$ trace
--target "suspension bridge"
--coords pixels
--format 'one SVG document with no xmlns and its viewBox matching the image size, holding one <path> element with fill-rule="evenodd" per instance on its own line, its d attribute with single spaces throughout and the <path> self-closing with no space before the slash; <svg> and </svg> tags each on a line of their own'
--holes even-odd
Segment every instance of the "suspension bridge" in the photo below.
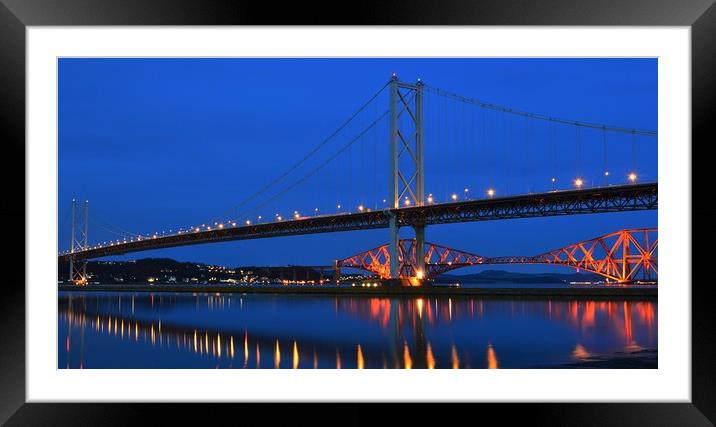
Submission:
<svg viewBox="0 0 716 427">
<path fill-rule="evenodd" d="M 80 285 L 87 283 L 86 261 L 90 259 L 179 246 L 295 235 L 375 229 L 388 229 L 388 244 L 337 262 L 336 268 L 359 268 L 405 284 L 419 284 L 451 269 L 481 264 L 554 264 L 591 271 L 620 284 L 656 276 L 656 229 L 629 229 L 536 256 L 504 257 L 483 257 L 429 243 L 425 239 L 426 226 L 453 223 L 658 209 L 658 189 L 655 172 L 648 170 L 655 162 L 657 132 L 647 130 L 579 121 L 514 109 L 453 93 L 418 81 L 414 83 L 403 82 L 394 75 L 330 135 L 282 173 L 212 221 L 143 233 L 133 233 L 92 216 L 94 226 L 119 238 L 89 244 L 89 203 L 72 202 L 70 250 L 58 253 L 58 262 L 70 262 L 69 280 Z M 304 206 L 287 206 L 288 195 L 303 194 Z M 400 228 L 413 228 L 415 239 L 399 239 Z M 426 177 L 441 176 L 440 180 L 426 186 Z"/>
</svg>

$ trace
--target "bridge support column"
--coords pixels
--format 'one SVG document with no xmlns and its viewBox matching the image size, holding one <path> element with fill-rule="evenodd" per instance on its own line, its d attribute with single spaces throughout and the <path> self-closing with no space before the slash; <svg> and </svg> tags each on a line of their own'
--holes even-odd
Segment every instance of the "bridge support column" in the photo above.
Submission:
<svg viewBox="0 0 716 427">
<path fill-rule="evenodd" d="M 399 276 L 399 260 L 398 255 L 399 233 L 399 228 L 397 225 L 397 218 L 395 214 L 391 212 L 389 220 L 389 243 L 388 247 L 389 263 L 389 269 L 390 279 L 397 279 Z"/>
<path fill-rule="evenodd" d="M 415 86 L 415 104 L 416 110 L 415 129 L 416 167 L 416 190 L 417 206 L 424 206 L 425 201 L 424 186 L 424 157 L 423 108 L 423 84 L 419 80 Z M 413 225 L 415 233 L 415 251 L 417 272 L 415 272 L 417 278 L 422 279 L 426 275 L 424 251 L 425 243 L 425 224 Z"/>
<path fill-rule="evenodd" d="M 389 241 L 388 252 L 390 259 L 390 267 L 389 271 L 390 279 L 398 279 L 400 274 L 398 255 L 399 229 L 396 213 L 392 210 L 400 208 L 401 201 L 405 198 L 405 206 L 423 206 L 425 201 L 424 182 L 423 83 L 419 80 L 414 84 L 410 84 L 399 81 L 396 75 L 393 75 L 390 82 L 389 93 L 389 145 L 390 151 L 389 162 L 389 212 Z M 419 246 L 422 253 L 424 238 L 424 227 L 417 227 L 416 232 L 420 241 Z M 401 157 L 409 161 L 404 161 L 401 169 Z"/>
<path fill-rule="evenodd" d="M 426 276 L 425 263 L 425 255 L 424 251 L 425 245 L 425 225 L 420 225 L 418 226 L 413 226 L 415 233 L 415 247 L 416 267 L 417 271 L 415 273 L 417 278 L 421 279 Z"/>
<path fill-rule="evenodd" d="M 334 276 L 334 280 L 335 284 L 338 284 L 340 280 L 341 274 L 341 266 L 338 260 L 335 261 Z"/>
<path fill-rule="evenodd" d="M 71 239 L 69 263 L 69 281 L 77 285 L 87 285 L 87 259 L 76 260 L 74 253 L 78 251 L 83 251 L 88 249 L 88 212 L 89 204 L 86 200 L 83 207 L 80 211 L 77 206 L 77 201 L 73 198 L 71 209 L 72 222 L 71 223 Z M 78 220 L 82 224 L 78 227 Z"/>
</svg>

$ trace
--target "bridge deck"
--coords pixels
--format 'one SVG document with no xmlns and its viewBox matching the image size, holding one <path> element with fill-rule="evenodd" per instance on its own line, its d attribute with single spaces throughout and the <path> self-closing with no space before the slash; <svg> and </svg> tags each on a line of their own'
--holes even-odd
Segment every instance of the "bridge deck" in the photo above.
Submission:
<svg viewBox="0 0 716 427">
<path fill-rule="evenodd" d="M 400 226 L 425 225 L 551 216 L 630 211 L 658 209 L 658 188 L 657 183 L 638 184 L 541 193 L 516 196 L 454 202 L 367 212 L 317 216 L 195 232 L 187 232 L 168 236 L 148 237 L 134 241 L 101 247 L 97 246 L 71 254 L 75 259 L 89 259 L 155 249 L 218 242 L 306 234 L 387 228 L 389 215 L 396 215 Z M 57 261 L 68 261 L 70 254 L 60 254 Z"/>
</svg>

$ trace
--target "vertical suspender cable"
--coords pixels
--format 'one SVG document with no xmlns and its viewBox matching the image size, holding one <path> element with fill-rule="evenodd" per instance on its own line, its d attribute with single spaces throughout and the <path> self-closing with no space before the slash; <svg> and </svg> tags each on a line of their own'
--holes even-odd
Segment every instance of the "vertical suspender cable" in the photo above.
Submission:
<svg viewBox="0 0 716 427">
<path fill-rule="evenodd" d="M 471 147 L 470 159 L 474 164 L 473 170 L 476 172 L 478 171 L 477 166 L 476 145 L 477 143 L 475 139 L 475 117 L 476 115 L 474 106 L 470 105 L 470 117 Z"/>
<path fill-rule="evenodd" d="M 335 171 L 335 178 L 334 183 L 336 186 L 336 194 L 334 202 L 335 206 L 330 208 L 332 211 L 334 207 L 338 210 L 337 206 L 341 204 L 341 190 L 343 179 L 343 171 L 340 165 L 340 159 L 336 159 L 331 162 Z"/>
<path fill-rule="evenodd" d="M 463 173 L 464 178 L 462 183 L 467 189 L 469 182 L 469 163 L 471 159 L 469 152 L 471 138 L 468 138 L 468 123 L 466 111 L 467 106 L 465 102 L 462 102 L 463 131 L 465 135 L 464 150 L 464 165 L 465 167 Z M 463 196 L 467 196 L 467 194 L 463 194 Z"/>
<path fill-rule="evenodd" d="M 455 183 L 456 179 L 455 166 L 457 152 L 456 123 L 454 122 L 456 115 L 456 109 L 454 100 L 450 100 L 449 115 L 447 116 L 448 122 L 448 128 L 449 132 L 448 135 L 450 146 L 450 153 L 448 161 L 451 167 L 448 169 L 452 172 L 450 175 L 450 192 L 454 194 L 455 188 Z"/>
<path fill-rule="evenodd" d="M 505 191 L 505 195 L 509 194 L 509 171 L 508 173 L 509 165 L 508 159 L 509 145 L 509 136 L 510 130 L 509 128 L 511 123 L 507 113 L 503 111 L 503 124 L 504 128 L 503 143 L 503 171 L 502 173 L 504 181 Z"/>
<path fill-rule="evenodd" d="M 581 139 L 580 130 L 579 126 L 575 126 L 577 147 L 576 148 L 576 159 L 577 177 L 581 179 Z"/>
<path fill-rule="evenodd" d="M 529 180 L 527 176 L 528 167 L 527 164 L 529 160 L 529 154 L 528 150 L 529 146 L 529 120 L 527 116 L 525 116 L 524 124 L 525 128 L 525 147 L 523 155 L 523 173 L 525 184 L 526 191 L 530 194 Z"/>
<path fill-rule="evenodd" d="M 377 208 L 377 146 L 378 142 L 377 135 L 378 125 L 376 125 L 373 130 L 373 198 L 373 209 L 376 210 Z M 378 116 L 377 101 L 374 105 L 374 116 L 376 117 Z"/>
<path fill-rule="evenodd" d="M 487 181 L 488 181 L 485 186 L 489 188 L 483 189 L 486 191 L 493 185 L 492 181 L 493 181 L 492 173 L 493 169 L 491 166 L 491 162 L 489 161 L 487 135 L 487 131 L 486 112 L 484 107 L 480 107 L 481 113 L 482 124 L 481 128 L 482 134 L 483 158 L 483 164 L 485 168 L 490 170 L 484 172 L 489 172 L 489 177 L 486 173 L 484 176 Z"/>
<path fill-rule="evenodd" d="M 365 158 L 364 154 L 365 150 L 365 140 L 363 134 L 360 139 L 360 154 L 361 158 L 360 163 L 360 170 L 359 170 L 357 182 L 360 188 L 360 198 L 359 202 L 362 206 L 366 202 L 365 196 L 365 187 L 363 177 L 367 176 L 365 169 Z"/>
<path fill-rule="evenodd" d="M 631 152 L 631 172 L 629 173 L 635 173 L 636 169 L 636 131 L 634 130 L 632 131 Z"/>
<path fill-rule="evenodd" d="M 551 166 L 550 175 L 550 179 L 552 187 L 552 191 L 556 189 L 556 153 L 554 135 L 555 130 L 554 127 L 554 123 L 550 117 L 549 126 L 549 130 L 550 152 L 550 162 Z"/>
<path fill-rule="evenodd" d="M 458 174 L 460 167 L 456 165 L 459 149 L 458 145 L 459 137 L 458 139 L 457 116 L 457 109 L 455 101 L 453 99 L 449 99 L 448 129 L 449 129 L 450 153 L 448 160 L 450 166 L 449 169 L 451 171 L 449 187 L 450 194 L 455 193 L 456 183 L 459 179 Z"/>
<path fill-rule="evenodd" d="M 446 174 L 443 178 L 443 191 L 444 197 L 449 197 L 448 192 L 448 178 L 449 168 L 447 165 L 447 159 L 450 147 L 448 139 L 447 114 L 447 98 L 443 97 L 442 122 L 442 127 L 441 131 L 443 142 L 441 145 L 442 151 L 443 156 L 441 156 L 444 164 L 443 166 L 443 170 Z"/>
<path fill-rule="evenodd" d="M 609 170 L 608 167 L 608 154 L 607 137 L 605 128 L 602 129 L 603 149 L 603 170 L 605 185 L 608 185 Z"/>
</svg>

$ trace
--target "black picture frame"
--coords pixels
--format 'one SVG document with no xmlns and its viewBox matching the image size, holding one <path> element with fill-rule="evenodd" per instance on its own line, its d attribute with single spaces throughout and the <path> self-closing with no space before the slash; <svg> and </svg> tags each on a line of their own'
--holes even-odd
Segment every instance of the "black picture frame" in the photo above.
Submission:
<svg viewBox="0 0 716 427">
<path fill-rule="evenodd" d="M 218 421 L 217 410 L 228 407 L 198 408 L 194 405 L 164 404 L 150 408 L 145 404 L 93 404 L 25 403 L 25 301 L 24 272 L 16 258 L 27 254 L 17 249 L 25 237 L 25 187 L 18 184 L 25 176 L 25 51 L 27 26 L 104 25 L 499 25 L 568 25 L 691 26 L 692 73 L 692 146 L 687 141 L 679 142 L 692 151 L 692 196 L 706 196 L 707 201 L 692 209 L 692 225 L 700 241 L 707 242 L 715 233 L 709 222 L 716 210 L 708 206 L 709 195 L 708 156 L 693 156 L 695 146 L 707 143 L 716 110 L 716 7 L 711 0 L 672 1 L 662 0 L 581 1 L 567 0 L 457 0 L 425 1 L 282 2 L 227 0 L 206 2 L 187 0 L 61 0 L 0 0 L 0 134 L 3 145 L 2 157 L 7 160 L 1 169 L 4 202 L 0 210 L 6 244 L 12 242 L 14 250 L 8 251 L 4 261 L 14 267 L 4 269 L 3 288 L 0 298 L 0 419 L 10 425 L 60 424 L 119 425 L 160 421 L 166 425 L 170 419 Z M 481 420 L 524 421 L 533 424 L 566 425 L 711 425 L 716 419 L 716 342 L 708 280 L 684 277 L 684 287 L 692 285 L 692 398 L 690 403 L 628 403 L 478 404 L 467 409 Z M 280 413 L 298 422 L 303 418 L 317 422 L 315 405 L 290 404 L 290 410 L 271 413 L 271 420 Z M 403 422 L 432 410 L 420 405 L 421 410 L 398 408 L 381 411 L 380 422 L 390 422 L 392 417 Z M 374 422 L 376 415 L 350 404 L 342 404 L 344 422 Z M 704 266 L 709 255 L 694 247 L 692 266 Z M 230 411 L 245 411 L 245 407 L 230 406 Z"/>
</svg>

